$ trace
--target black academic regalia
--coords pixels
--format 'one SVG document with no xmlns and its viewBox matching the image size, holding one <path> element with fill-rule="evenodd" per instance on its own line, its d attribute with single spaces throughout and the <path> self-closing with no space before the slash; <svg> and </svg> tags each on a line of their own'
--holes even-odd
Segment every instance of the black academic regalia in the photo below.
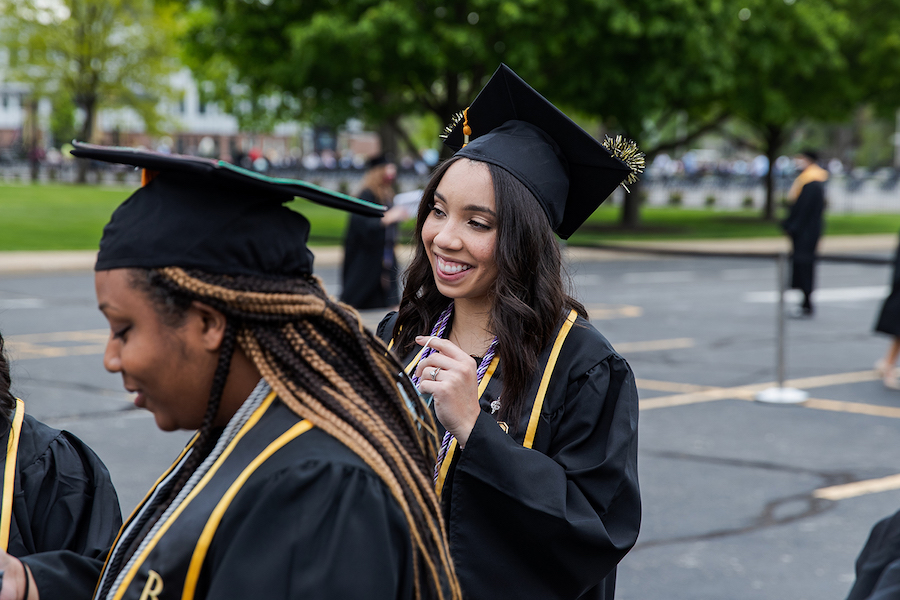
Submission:
<svg viewBox="0 0 900 600">
<path fill-rule="evenodd" d="M 5 467 L 1 473 L 3 496 L 9 495 L 13 511 L 8 512 L 3 504 L 1 532 L 8 526 L 9 538 L 5 548 L 11 555 L 22 558 L 39 570 L 43 553 L 55 554 L 59 561 L 78 563 L 78 575 L 93 586 L 102 564 L 102 558 L 113 542 L 122 522 L 118 499 L 106 468 L 93 451 L 71 433 L 51 428 L 24 413 L 24 404 L 18 400 L 16 411 L 11 419 L 12 425 L 0 438 L 0 443 L 7 449 Z M 15 462 L 12 481 L 7 476 L 11 458 Z M 42 596 L 48 598 L 68 596 L 42 592 Z"/>
<path fill-rule="evenodd" d="M 122 600 L 153 598 L 161 600 L 203 599 L 230 600 L 332 599 L 341 598 L 404 599 L 414 598 L 412 550 L 408 527 L 402 511 L 382 480 L 355 454 L 337 440 L 299 418 L 271 393 L 244 425 L 180 507 L 159 524 L 158 534 L 138 537 L 150 541 L 139 553 L 136 563 L 122 571 L 128 574 L 117 589 Z M 90 598 L 94 585 L 69 594 L 65 598 Z M 174 475 L 182 455 L 148 494 L 148 499 L 167 477 Z M 50 582 L 37 578 L 42 597 L 47 583 L 64 590 L 64 581 Z M 147 503 L 146 499 L 124 526 L 125 531 Z"/>
<path fill-rule="evenodd" d="M 344 242 L 344 259 L 342 273 L 342 282 L 341 301 L 359 309 L 383 308 L 397 305 L 399 301 L 399 267 L 397 263 L 394 249 L 398 228 L 396 224 L 382 226 L 381 218 L 351 214 L 349 220 Z M 371 202 L 379 202 L 372 192 L 366 188 L 360 195 L 361 199 Z"/>
<path fill-rule="evenodd" d="M 456 571 L 467 599 L 507 598 L 613 600 L 616 565 L 637 541 L 641 512 L 637 470 L 638 399 L 632 370 L 596 329 L 572 312 L 559 328 L 552 344 L 541 353 L 520 422 L 506 434 L 491 414 L 490 404 L 501 393 L 502 365 L 489 368 L 482 381 L 490 377 L 479 400 L 483 410 L 462 452 L 453 441 L 437 483 Z M 388 342 L 397 316 L 391 314 L 379 326 L 379 336 Z M 420 347 L 400 361 L 414 369 Z M 551 374 L 542 389 L 545 373 Z"/>
<path fill-rule="evenodd" d="M 791 288 L 802 290 L 807 296 L 813 292 L 814 284 L 815 251 L 823 230 L 823 214 L 825 205 L 824 182 L 812 181 L 803 186 L 796 201 L 791 205 L 788 216 L 782 223 L 782 228 L 791 237 L 793 248 L 791 267 Z"/>
<path fill-rule="evenodd" d="M 900 337 L 900 248 L 899 246 L 895 258 L 891 291 L 888 297 L 884 301 L 877 321 L 875 327 L 876 331 Z"/>
<path fill-rule="evenodd" d="M 856 580 L 846 600 L 894 600 L 900 596 L 900 511 L 878 522 L 873 528 L 867 541 L 856 562 Z"/>
<path fill-rule="evenodd" d="M 48 427 L 29 415 L 25 415 L 17 444 L 15 476 L 11 515 L 3 514 L 2 519 L 10 518 L 7 553 L 20 557 L 48 550 L 66 549 L 82 555 L 99 556 L 110 546 L 122 522 L 118 499 L 106 468 L 97 456 L 73 434 Z M 0 439 L 2 446 L 7 447 L 11 433 L 9 429 Z M 8 485 L 4 472 L 3 485 Z"/>
</svg>

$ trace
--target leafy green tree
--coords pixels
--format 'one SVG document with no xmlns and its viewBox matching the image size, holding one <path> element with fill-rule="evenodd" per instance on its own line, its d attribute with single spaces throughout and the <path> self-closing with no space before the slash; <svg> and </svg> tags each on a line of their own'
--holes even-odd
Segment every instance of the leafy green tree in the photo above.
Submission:
<svg viewBox="0 0 900 600">
<path fill-rule="evenodd" d="M 524 41 L 515 25 L 531 15 L 521 5 L 542 5 L 524 0 L 455 1 L 369 0 L 244 3 L 224 0 L 202 0 L 192 14 L 193 23 L 187 39 L 189 62 L 204 78 L 216 84 L 216 96 L 241 117 L 250 120 L 274 110 L 281 117 L 302 118 L 318 124 L 338 125 L 351 116 L 361 117 L 371 126 L 385 125 L 410 146 L 414 144 L 400 124 L 403 116 L 431 113 L 445 124 L 469 101 L 511 48 Z"/>
<path fill-rule="evenodd" d="M 364 117 L 371 125 L 384 124 L 414 147 L 401 125 L 401 117 L 429 112 L 445 123 L 457 111 L 465 107 L 499 62 L 505 62 L 562 108 L 602 121 L 605 130 L 635 138 L 651 159 L 655 153 L 681 147 L 737 115 L 755 128 L 758 143 L 772 163 L 795 125 L 803 120 L 837 120 L 848 116 L 866 90 L 851 75 L 854 61 L 873 65 L 876 57 L 896 63 L 900 39 L 883 25 L 884 39 L 871 41 L 850 26 L 857 13 L 852 0 L 567 0 L 559 3 L 536 0 L 307 0 L 296 2 L 198 0 L 187 45 L 194 65 L 219 84 L 218 94 L 250 116 L 277 109 L 283 115 L 336 125 L 351 115 Z M 900 95 L 894 79 L 871 69 L 867 88 L 879 88 L 885 105 Z M 639 220 L 639 192 L 626 196 L 622 224 L 635 227 Z M 861 0 L 885 18 L 898 0 Z M 765 218 L 774 219 L 774 185 L 769 174 Z"/>
<path fill-rule="evenodd" d="M 385 124 L 412 147 L 413 143 L 400 125 L 401 116 L 429 112 L 445 123 L 468 103 L 501 61 L 507 63 L 551 100 L 590 116 L 600 116 L 613 130 L 641 140 L 653 138 L 657 150 L 675 145 L 677 136 L 683 144 L 721 121 L 723 109 L 717 104 L 727 88 L 731 69 L 730 54 L 715 42 L 723 12 L 722 0 L 570 0 L 561 3 L 536 0 L 305 0 L 301 2 L 236 2 L 228 0 L 201 0 L 195 4 L 187 46 L 191 64 L 208 80 L 218 82 L 217 95 L 247 119 L 274 109 L 283 116 L 298 117 L 318 123 L 338 124 L 349 116 L 361 116 L 371 125 Z M 628 201 L 622 217 L 627 224 L 637 223 L 637 202 Z M 665 124 L 687 117 L 692 125 L 662 139 L 659 134 L 676 129 Z"/>
<path fill-rule="evenodd" d="M 50 132 L 54 143 L 57 147 L 78 137 L 78 132 L 76 128 L 76 113 L 74 105 L 66 96 L 60 95 L 54 99 L 53 110 L 50 116 Z"/>
<path fill-rule="evenodd" d="M 752 125 L 771 167 L 766 178 L 766 200 L 763 217 L 772 221 L 776 214 L 773 174 L 775 159 L 789 138 L 793 128 L 803 119 L 829 121 L 846 119 L 856 107 L 861 91 L 853 76 L 848 59 L 848 45 L 854 25 L 851 11 L 839 0 L 739 0 L 731 3 L 732 18 L 737 27 L 734 50 L 736 59 L 735 82 L 727 102 L 733 114 Z"/>
<path fill-rule="evenodd" d="M 565 32 L 565 41 L 545 48 L 535 80 L 553 91 L 553 98 L 586 113 L 602 118 L 607 127 L 635 139 L 650 161 L 658 153 L 675 149 L 718 127 L 728 115 L 727 96 L 734 83 L 734 55 L 729 51 L 731 35 L 726 3 L 722 0 L 632 0 L 626 1 L 588 0 L 563 2 L 559 20 L 552 25 L 555 30 Z M 621 214 L 621 225 L 631 228 L 638 225 L 641 190 L 639 181 L 626 196 Z"/>
<path fill-rule="evenodd" d="M 881 115 L 894 120 L 896 111 L 900 108 L 900 16 L 900 0 L 843 0 L 846 10 L 852 17 L 852 25 L 847 32 L 846 55 L 853 78 L 859 92 L 859 100 L 875 107 Z"/>
<path fill-rule="evenodd" d="M 173 42 L 178 35 L 177 4 L 155 0 L 59 0 L 55 3 L 36 0 L 14 0 L 0 3 L 0 39 L 9 51 L 10 61 L 9 79 L 31 84 L 33 97 L 49 96 L 64 106 L 68 101 L 79 109 L 83 117 L 78 135 L 81 140 L 93 141 L 97 111 L 102 107 L 130 107 L 140 114 L 150 131 L 154 131 L 160 120 L 157 107 L 167 88 L 168 76 L 177 66 Z M 85 172 L 79 172 L 79 180 L 84 182 Z"/>
</svg>

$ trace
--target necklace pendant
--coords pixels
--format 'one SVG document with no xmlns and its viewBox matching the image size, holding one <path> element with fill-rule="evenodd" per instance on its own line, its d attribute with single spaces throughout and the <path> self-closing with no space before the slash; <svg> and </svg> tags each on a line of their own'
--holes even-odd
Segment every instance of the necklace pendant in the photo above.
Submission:
<svg viewBox="0 0 900 600">
<path fill-rule="evenodd" d="M 490 403 L 491 410 L 491 415 L 495 414 L 500 410 L 501 406 L 501 402 L 499 400 L 495 400 Z"/>
</svg>

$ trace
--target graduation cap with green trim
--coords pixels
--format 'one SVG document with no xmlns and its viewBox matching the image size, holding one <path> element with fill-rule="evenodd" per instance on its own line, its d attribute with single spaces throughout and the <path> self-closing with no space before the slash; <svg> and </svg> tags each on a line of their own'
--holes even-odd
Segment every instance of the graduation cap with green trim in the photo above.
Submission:
<svg viewBox="0 0 900 600">
<path fill-rule="evenodd" d="M 95 269 L 177 267 L 201 269 L 212 273 L 281 276 L 302 276 L 312 273 L 313 257 L 307 246 L 310 226 L 305 216 L 283 205 L 299 196 L 323 205 L 379 218 L 386 208 L 299 180 L 273 178 L 220 161 L 121 147 L 107 147 L 75 142 L 71 153 L 77 157 L 143 168 L 142 186 L 117 208 L 103 231 Z"/>
<path fill-rule="evenodd" d="M 510 172 L 534 194 L 547 215 L 554 231 L 566 240 L 618 186 L 634 182 L 644 167 L 644 156 L 634 143 L 619 136 L 607 139 L 601 144 L 537 92 L 506 65 L 502 63 L 468 108 L 457 116 L 445 132 L 444 142 L 459 155 L 475 160 L 494 164 Z"/>
</svg>

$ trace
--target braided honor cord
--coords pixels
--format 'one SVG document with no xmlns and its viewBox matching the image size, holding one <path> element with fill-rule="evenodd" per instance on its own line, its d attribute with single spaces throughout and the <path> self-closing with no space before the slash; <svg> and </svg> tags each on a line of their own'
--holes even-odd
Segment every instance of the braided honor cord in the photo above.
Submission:
<svg viewBox="0 0 900 600">
<path fill-rule="evenodd" d="M 431 332 L 431 336 L 442 338 L 446 330 L 449 319 L 453 312 L 454 305 L 452 301 L 440 315 Z M 477 370 L 477 384 L 481 383 L 482 379 L 493 359 L 495 355 L 498 340 L 495 335 Z M 446 431 L 443 437 L 436 461 L 433 475 L 433 479 L 437 481 L 441 466 L 453 437 L 450 431 Z M 427 347 L 423 352 L 419 360 L 423 360 L 435 351 L 432 347 Z M 421 378 L 414 375 L 411 378 L 412 382 L 418 387 Z"/>
</svg>

